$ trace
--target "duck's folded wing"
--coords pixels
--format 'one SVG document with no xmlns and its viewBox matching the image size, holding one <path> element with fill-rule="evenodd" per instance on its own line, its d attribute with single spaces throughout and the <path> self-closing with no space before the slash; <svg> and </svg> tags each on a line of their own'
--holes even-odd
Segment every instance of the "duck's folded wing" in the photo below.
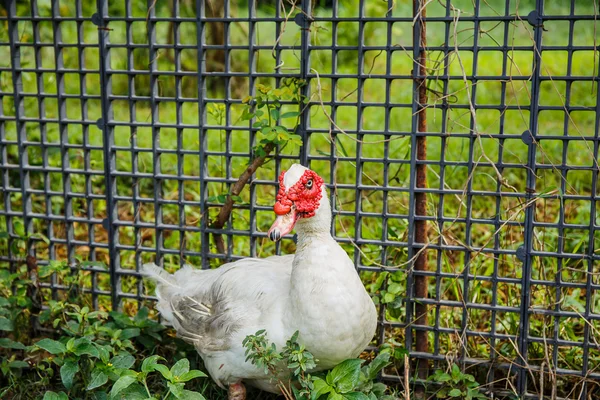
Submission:
<svg viewBox="0 0 600 400">
<path fill-rule="evenodd" d="M 282 299 L 289 287 L 289 277 L 293 256 L 284 256 L 265 259 L 246 259 L 231 263 L 214 270 L 199 270 L 186 266 L 172 275 L 152 264 L 143 265 L 143 273 L 158 282 L 156 294 L 159 299 L 157 307 L 164 319 L 174 326 L 179 336 L 203 351 L 215 351 L 226 350 L 230 344 L 231 335 L 236 332 L 248 322 L 260 319 L 262 313 L 267 312 L 271 307 L 272 303 Z"/>
</svg>

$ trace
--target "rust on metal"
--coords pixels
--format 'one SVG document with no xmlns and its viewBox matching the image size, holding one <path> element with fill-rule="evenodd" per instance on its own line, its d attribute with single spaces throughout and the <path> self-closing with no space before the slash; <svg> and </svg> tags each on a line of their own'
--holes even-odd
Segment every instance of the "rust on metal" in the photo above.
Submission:
<svg viewBox="0 0 600 400">
<path fill-rule="evenodd" d="M 426 9 L 423 0 L 413 0 L 414 14 L 418 18 L 420 31 L 420 42 L 419 46 L 417 87 L 418 91 L 417 132 L 427 132 L 426 108 L 427 100 L 427 87 L 426 70 L 427 57 L 426 48 L 427 44 L 426 37 Z M 428 280 L 427 276 L 416 274 L 414 284 L 416 301 L 414 325 L 427 325 L 427 305 L 417 300 L 428 297 Z M 416 170 L 415 217 L 427 216 L 427 202 L 426 193 L 417 189 L 427 188 L 426 165 L 422 163 L 417 163 Z M 415 218 L 415 242 L 425 246 L 428 240 L 428 231 L 427 220 Z M 415 334 L 415 343 L 417 352 L 427 353 L 429 345 L 428 340 L 428 332 L 423 330 L 417 330 Z M 427 271 L 427 251 L 420 248 L 415 250 L 417 255 L 414 265 L 414 271 Z M 417 160 L 422 161 L 427 159 L 427 149 L 426 136 L 420 135 L 416 138 L 417 146 Z M 417 371 L 419 379 L 426 379 L 428 375 L 428 364 L 424 359 L 417 363 Z"/>
</svg>

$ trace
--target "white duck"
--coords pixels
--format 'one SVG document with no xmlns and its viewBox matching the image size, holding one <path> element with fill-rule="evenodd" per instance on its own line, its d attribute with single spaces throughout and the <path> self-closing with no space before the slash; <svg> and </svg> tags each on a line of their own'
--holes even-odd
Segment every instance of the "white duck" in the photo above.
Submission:
<svg viewBox="0 0 600 400">
<path fill-rule="evenodd" d="M 277 240 L 297 227 L 297 249 L 295 255 L 269 257 L 264 259 L 249 258 L 226 264 L 214 270 L 200 270 L 186 266 L 172 275 L 154 265 L 144 265 L 144 273 L 158 282 L 156 293 L 159 299 L 157 307 L 165 319 L 174 326 L 180 336 L 193 344 L 202 357 L 209 373 L 218 385 L 224 388 L 229 385 L 229 399 L 245 399 L 245 390 L 242 381 L 274 393 L 280 392 L 274 383 L 261 369 L 246 361 L 242 342 L 246 336 L 263 329 L 267 331 L 268 339 L 281 349 L 295 331 L 299 331 L 299 340 L 317 358 L 317 370 L 329 369 L 345 359 L 357 357 L 371 341 L 376 330 L 377 318 L 375 306 L 359 278 L 352 261 L 330 234 L 332 214 L 323 179 L 313 171 L 295 163 L 287 172 L 283 171 L 279 179 L 280 186 L 274 209 L 277 217 L 269 232 L 270 239 Z"/>
</svg>

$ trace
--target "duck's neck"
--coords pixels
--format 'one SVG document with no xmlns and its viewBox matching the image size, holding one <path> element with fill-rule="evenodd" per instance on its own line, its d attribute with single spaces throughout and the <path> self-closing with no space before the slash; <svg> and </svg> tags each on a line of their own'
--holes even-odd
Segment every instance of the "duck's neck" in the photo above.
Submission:
<svg viewBox="0 0 600 400">
<path fill-rule="evenodd" d="M 297 248 L 302 249 L 313 245 L 317 245 L 325 240 L 328 241 L 333 239 L 330 233 L 332 217 L 331 208 L 327 198 L 325 194 L 321 199 L 321 203 L 316 213 L 313 217 L 305 219 L 301 219 L 296 223 L 297 241 Z"/>
</svg>

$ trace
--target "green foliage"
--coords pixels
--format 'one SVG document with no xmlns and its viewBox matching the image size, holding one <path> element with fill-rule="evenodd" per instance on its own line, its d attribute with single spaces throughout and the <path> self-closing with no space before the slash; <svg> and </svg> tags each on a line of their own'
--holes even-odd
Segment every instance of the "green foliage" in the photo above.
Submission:
<svg viewBox="0 0 600 400">
<path fill-rule="evenodd" d="M 258 330 L 255 335 L 249 335 L 244 339 L 242 343 L 245 348 L 246 361 L 251 361 L 251 363 L 256 365 L 263 369 L 265 374 L 270 374 L 268 373 L 276 374 L 276 368 L 279 361 L 283 359 L 283 356 L 278 352 L 274 343 L 269 344 L 265 330 Z"/>
<path fill-rule="evenodd" d="M 381 370 L 389 364 L 390 354 L 382 351 L 371 363 L 364 365 L 364 360 L 358 359 L 345 360 L 330 371 L 317 373 L 312 375 L 308 372 L 314 369 L 317 365 L 313 355 L 298 341 L 299 332 L 295 332 L 281 351 L 277 351 L 275 344 L 268 341 L 265 330 L 260 330 L 254 335 L 249 335 L 244 339 L 243 344 L 246 349 L 247 360 L 262 368 L 266 374 L 277 380 L 279 386 L 282 390 L 286 399 L 307 400 L 332 399 L 347 400 L 390 400 L 394 397 L 385 394 L 387 389 L 384 384 L 374 382 Z M 291 392 L 286 392 L 287 386 L 291 387 Z M 286 375 L 284 367 L 289 371 Z"/>
<path fill-rule="evenodd" d="M 35 289 L 36 273 L 27 274 L 27 267 L 23 265 L 15 273 L 0 269 L 3 278 L 0 282 L 0 385 L 0 397 L 59 399 L 146 399 L 158 396 L 163 399 L 204 399 L 195 380 L 207 375 L 191 366 L 190 360 L 184 357 L 186 353 L 196 355 L 195 350 L 164 332 L 165 327 L 149 318 L 149 309 L 142 306 L 133 318 L 123 313 L 91 310 L 88 306 L 71 302 L 67 300 L 48 300 L 49 307 L 42 311 L 35 307 L 35 300 L 28 296 Z M 39 267 L 39 276 L 61 275 L 67 285 L 67 294 L 80 284 L 81 264 L 73 268 L 62 262 L 51 262 L 46 266 Z M 177 361 L 171 367 L 161 362 L 167 360 L 161 354 Z M 44 331 L 46 337 L 38 338 L 38 331 Z M 31 325 L 35 319 L 38 326 Z"/>
<path fill-rule="evenodd" d="M 403 291 L 406 286 L 406 271 L 397 271 L 392 273 L 384 271 L 378 274 L 376 280 L 369 284 L 367 288 L 371 294 L 375 304 L 386 304 L 386 311 L 388 319 L 398 319 L 405 314 L 403 299 L 404 295 Z"/>
<path fill-rule="evenodd" d="M 258 143 L 254 148 L 255 153 L 260 157 L 264 157 L 269 153 L 269 149 L 276 146 L 285 146 L 290 143 L 298 146 L 302 146 L 302 140 L 300 136 L 291 132 L 287 127 L 281 124 L 281 120 L 290 119 L 294 119 L 293 130 L 300 122 L 300 111 L 290 111 L 282 112 L 282 108 L 286 102 L 290 102 L 300 104 L 304 101 L 304 96 L 301 95 L 300 89 L 306 85 L 305 81 L 295 78 L 286 78 L 282 80 L 282 86 L 274 89 L 268 86 L 260 84 L 256 85 L 257 93 L 254 97 L 249 96 L 242 100 L 248 106 L 242 111 L 241 120 L 250 120 L 255 119 L 252 127 L 258 129 Z"/>
<path fill-rule="evenodd" d="M 31 282 L 27 275 L 27 267 L 23 265 L 17 268 L 15 272 L 11 272 L 5 269 L 0 269 L 0 337 L 2 332 L 12 332 L 13 338 L 18 341 L 26 339 L 26 333 L 30 324 L 29 319 L 30 314 L 29 310 L 33 307 L 33 300 L 28 293 L 28 286 Z M 16 345 L 10 343 L 2 338 L 0 341 L 0 347 L 8 348 Z"/>
<path fill-rule="evenodd" d="M 170 368 L 158 362 L 165 358 L 155 355 L 139 360 L 132 354 L 136 351 L 131 339 L 147 337 L 142 344 L 157 336 L 157 332 L 165 328 L 155 322 L 148 320 L 148 310 L 142 307 L 134 318 L 115 312 L 108 313 L 95 311 L 90 312 L 88 308 L 69 303 L 64 312 L 69 318 L 59 324 L 65 334 L 58 340 L 45 338 L 35 343 L 30 352 L 33 356 L 37 352 L 45 352 L 51 355 L 48 359 L 59 371 L 60 381 L 70 396 L 89 398 L 92 394 L 97 398 L 144 398 L 152 397 L 156 391 L 162 398 L 182 398 L 188 394 L 201 400 L 201 394 L 184 389 L 186 381 L 207 375 L 197 370 L 190 370 L 190 363 L 188 359 L 181 359 Z M 155 371 L 159 373 L 162 378 L 151 392 L 147 383 L 150 374 L 156 375 Z M 156 382 L 156 376 L 152 378 Z"/>
<path fill-rule="evenodd" d="M 158 355 L 153 355 L 143 358 L 135 357 L 136 350 L 131 339 L 147 337 L 141 343 L 147 345 L 163 327 L 147 319 L 148 309 L 142 308 L 134 318 L 115 312 L 108 313 L 95 311 L 90 312 L 88 308 L 68 303 L 64 310 L 65 320 L 59 318 L 58 328 L 64 333 L 58 340 L 43 338 L 30 347 L 3 337 L 2 347 L 23 350 L 22 354 L 28 359 L 38 359 L 37 364 L 31 364 L 15 359 L 17 355 L 13 354 L 12 358 L 2 358 L 1 370 L 3 375 L 12 377 L 14 386 L 23 369 L 34 370 L 41 379 L 36 383 L 44 387 L 49 386 L 56 387 L 59 381 L 64 390 L 58 393 L 48 392 L 44 395 L 44 399 L 62 399 L 67 395 L 71 398 L 136 399 L 146 399 L 158 395 L 164 399 L 205 399 L 200 393 L 185 389 L 186 383 L 196 378 L 207 377 L 204 373 L 195 369 L 190 369 L 190 361 L 186 358 L 179 359 L 170 369 L 166 365 L 159 362 L 166 359 Z"/>
<path fill-rule="evenodd" d="M 474 376 L 463 372 L 461 370 L 456 364 L 453 364 L 449 373 L 441 370 L 437 370 L 429 377 L 429 381 L 441 384 L 441 388 L 435 394 L 436 398 L 441 399 L 462 399 L 466 400 L 479 399 L 487 399 L 488 397 L 479 391 L 480 384 L 475 380 Z"/>
</svg>

